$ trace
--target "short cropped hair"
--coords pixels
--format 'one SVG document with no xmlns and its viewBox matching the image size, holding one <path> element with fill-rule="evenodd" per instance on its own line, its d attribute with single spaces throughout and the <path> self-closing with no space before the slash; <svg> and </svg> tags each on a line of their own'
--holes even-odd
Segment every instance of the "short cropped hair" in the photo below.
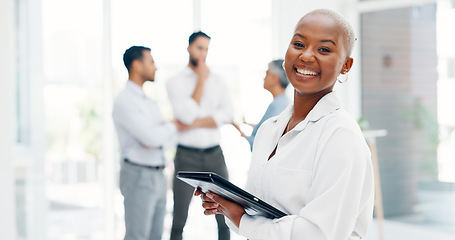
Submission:
<svg viewBox="0 0 455 240">
<path fill-rule="evenodd" d="M 269 63 L 269 65 L 268 65 L 272 72 L 278 76 L 279 77 L 280 85 L 284 88 L 288 87 L 289 81 L 283 67 L 283 64 L 284 60 L 280 59 L 277 60 L 274 60 Z"/>
<path fill-rule="evenodd" d="M 211 37 L 210 37 L 205 33 L 201 31 L 197 31 L 199 32 L 195 32 L 190 35 L 189 39 L 188 41 L 190 46 L 198 37 L 205 37 L 209 39 L 211 39 Z"/>
<path fill-rule="evenodd" d="M 356 40 L 355 34 L 353 28 L 346 18 L 339 13 L 333 10 L 329 9 L 316 9 L 306 14 L 304 17 L 308 15 L 315 14 L 320 14 L 331 18 L 335 20 L 341 28 L 344 35 L 343 40 L 344 38 L 347 55 L 348 56 L 350 56 Z"/>
<path fill-rule="evenodd" d="M 143 51 L 146 50 L 151 51 L 151 49 L 147 47 L 141 46 L 133 46 L 129 48 L 128 48 L 123 55 L 123 58 L 124 64 L 128 71 L 129 72 L 132 65 L 132 62 L 135 60 L 142 60 L 143 56 Z"/>
</svg>

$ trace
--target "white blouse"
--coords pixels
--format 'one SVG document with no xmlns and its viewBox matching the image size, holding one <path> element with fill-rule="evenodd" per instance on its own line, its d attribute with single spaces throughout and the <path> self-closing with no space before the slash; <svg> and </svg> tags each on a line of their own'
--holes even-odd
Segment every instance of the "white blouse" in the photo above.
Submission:
<svg viewBox="0 0 455 240">
<path fill-rule="evenodd" d="M 304 239 L 319 240 L 325 239 L 335 240 L 358 239 L 364 236 L 372 219 L 372 214 L 374 202 L 374 185 L 370 151 L 356 122 L 346 111 L 342 109 L 335 93 L 329 93 L 322 98 L 311 111 L 305 119 L 289 132 L 282 136 L 286 126 L 293 112 L 293 106 L 290 106 L 279 115 L 268 120 L 260 127 L 254 143 L 250 169 L 246 186 L 246 190 L 279 209 L 290 215 L 273 220 L 258 216 L 244 215 L 241 220 L 239 229 L 235 228 L 230 221 L 229 224 L 233 230 L 251 240 L 255 239 L 288 240 Z M 276 153 L 269 161 L 268 158 L 277 145 Z"/>
</svg>

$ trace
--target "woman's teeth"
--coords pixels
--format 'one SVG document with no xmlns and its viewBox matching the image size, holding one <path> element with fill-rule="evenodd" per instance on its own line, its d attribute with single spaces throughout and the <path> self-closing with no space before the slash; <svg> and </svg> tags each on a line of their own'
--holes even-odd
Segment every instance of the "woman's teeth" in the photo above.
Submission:
<svg viewBox="0 0 455 240">
<path fill-rule="evenodd" d="M 305 75 L 310 75 L 315 76 L 319 73 L 317 73 L 313 71 L 301 69 L 296 69 L 298 73 Z"/>
</svg>

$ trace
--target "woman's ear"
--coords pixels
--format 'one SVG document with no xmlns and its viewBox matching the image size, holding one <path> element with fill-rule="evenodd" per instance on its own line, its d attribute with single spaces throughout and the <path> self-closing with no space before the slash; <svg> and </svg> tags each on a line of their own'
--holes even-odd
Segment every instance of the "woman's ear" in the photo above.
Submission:
<svg viewBox="0 0 455 240">
<path fill-rule="evenodd" d="M 341 74 L 345 74 L 349 72 L 353 64 L 353 58 L 350 57 L 346 59 L 344 64 L 343 65 L 341 72 Z"/>
</svg>

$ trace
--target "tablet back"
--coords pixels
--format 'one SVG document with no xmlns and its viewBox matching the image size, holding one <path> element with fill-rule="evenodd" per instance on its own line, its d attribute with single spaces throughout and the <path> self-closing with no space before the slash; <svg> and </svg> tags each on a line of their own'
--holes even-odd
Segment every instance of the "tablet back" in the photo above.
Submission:
<svg viewBox="0 0 455 240">
<path fill-rule="evenodd" d="M 179 171 L 176 177 L 196 188 L 201 189 L 204 193 L 211 192 L 217 194 L 226 199 L 241 205 L 249 215 L 261 215 L 272 219 L 279 218 L 288 215 L 240 188 L 213 172 L 201 172 Z"/>
</svg>

